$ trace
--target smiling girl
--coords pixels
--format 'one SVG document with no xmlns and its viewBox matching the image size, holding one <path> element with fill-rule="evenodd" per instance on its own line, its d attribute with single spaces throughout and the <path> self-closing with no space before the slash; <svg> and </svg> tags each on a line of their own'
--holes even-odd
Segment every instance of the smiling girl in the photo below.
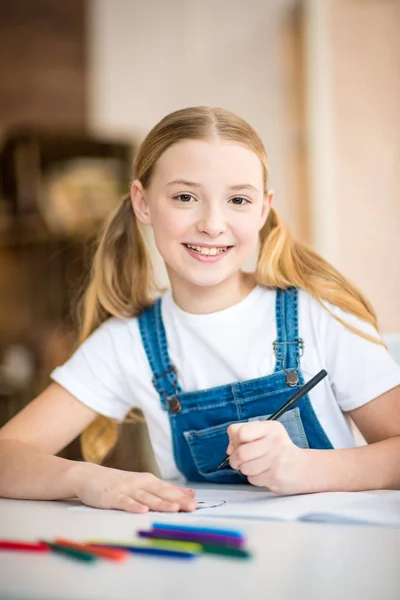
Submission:
<svg viewBox="0 0 400 600">
<path fill-rule="evenodd" d="M 381 342 L 373 309 L 359 291 L 328 263 L 309 248 L 293 240 L 272 205 L 273 193 L 268 187 L 267 159 L 261 140 L 246 122 L 226 110 L 201 107 L 180 110 L 165 117 L 146 137 L 137 155 L 131 193 L 110 218 L 100 240 L 84 304 L 80 347 L 67 362 L 52 373 L 53 383 L 0 430 L 0 495 L 7 497 L 52 499 L 76 497 L 88 505 L 137 512 L 195 510 L 194 490 L 177 484 L 182 480 L 224 483 L 249 483 L 283 494 L 400 487 L 400 371 Z M 101 460 L 110 448 L 101 432 L 105 416 L 113 427 L 134 407 L 144 411 L 160 476 L 111 469 L 95 464 L 70 461 L 53 456 L 89 426 L 92 455 Z M 150 226 L 169 275 L 171 288 L 155 300 L 150 263 L 140 226 Z M 301 386 L 323 368 L 329 375 L 278 422 L 265 420 Z M 356 423 L 369 444 L 355 448 L 348 417 Z M 256 272 L 247 274 L 241 269 L 260 242 Z M 224 469 L 216 468 L 227 452 L 231 459 Z"/>
</svg>

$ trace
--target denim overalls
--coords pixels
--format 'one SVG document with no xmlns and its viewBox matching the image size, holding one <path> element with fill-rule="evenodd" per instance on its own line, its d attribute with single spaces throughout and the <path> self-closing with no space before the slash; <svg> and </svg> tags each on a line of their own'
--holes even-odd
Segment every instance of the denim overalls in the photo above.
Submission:
<svg viewBox="0 0 400 600">
<path fill-rule="evenodd" d="M 167 411 L 171 427 L 174 457 L 178 470 L 190 481 L 206 481 L 222 483 L 245 483 L 247 478 L 228 466 L 219 470 L 215 469 L 225 456 L 228 443 L 227 429 L 230 424 L 255 420 L 263 420 L 283 404 L 304 382 L 300 367 L 300 359 L 303 349 L 303 342 L 298 336 L 298 292 L 295 287 L 288 290 L 276 290 L 276 312 L 277 340 L 273 343 L 277 362 L 273 373 L 263 377 L 192 392 L 184 392 L 179 385 L 174 367 L 169 358 L 166 335 L 161 316 L 161 300 L 159 299 L 138 317 L 140 333 L 153 375 L 152 381 L 159 395 L 163 410 Z M 302 448 L 331 449 L 332 445 L 319 422 L 307 395 L 298 404 L 279 419 L 296 445 Z"/>
</svg>

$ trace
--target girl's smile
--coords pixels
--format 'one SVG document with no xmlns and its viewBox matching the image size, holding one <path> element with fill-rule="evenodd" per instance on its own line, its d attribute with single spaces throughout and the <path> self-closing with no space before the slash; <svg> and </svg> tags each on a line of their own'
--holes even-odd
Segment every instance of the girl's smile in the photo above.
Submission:
<svg viewBox="0 0 400 600">
<path fill-rule="evenodd" d="M 216 262 L 226 256 L 233 247 L 232 245 L 228 246 L 213 246 L 192 244 L 188 244 L 184 243 L 183 245 L 187 250 L 189 254 L 196 260 L 207 263 L 212 263 Z"/>
</svg>

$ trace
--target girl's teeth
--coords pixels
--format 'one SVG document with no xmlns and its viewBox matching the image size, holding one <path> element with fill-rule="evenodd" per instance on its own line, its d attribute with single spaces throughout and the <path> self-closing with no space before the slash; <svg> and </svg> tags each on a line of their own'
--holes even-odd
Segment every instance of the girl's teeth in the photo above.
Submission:
<svg viewBox="0 0 400 600">
<path fill-rule="evenodd" d="M 210 255 L 214 256 L 218 254 L 226 251 L 226 248 L 215 248 L 198 247 L 200 246 L 195 247 L 188 245 L 189 248 L 198 252 L 204 255 Z"/>
</svg>

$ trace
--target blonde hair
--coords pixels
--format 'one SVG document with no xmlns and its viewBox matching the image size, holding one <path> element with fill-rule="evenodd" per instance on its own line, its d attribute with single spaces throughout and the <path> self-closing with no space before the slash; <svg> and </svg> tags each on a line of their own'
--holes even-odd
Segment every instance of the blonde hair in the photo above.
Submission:
<svg viewBox="0 0 400 600">
<path fill-rule="evenodd" d="M 82 313 L 80 335 L 80 343 L 103 322 L 111 316 L 122 318 L 138 316 L 151 303 L 157 290 L 152 273 L 151 262 L 146 249 L 145 242 L 128 195 L 110 217 L 101 234 L 92 269 L 90 282 L 82 302 Z M 332 313 L 324 303 L 326 301 L 356 316 L 377 328 L 377 319 L 371 304 L 364 298 L 360 291 L 327 262 L 309 247 L 293 239 L 275 209 L 271 208 L 266 222 L 260 233 L 260 249 L 255 276 L 258 284 L 281 289 L 294 287 L 306 290 L 348 329 L 373 342 L 382 343 L 378 339 L 355 328 Z M 179 110 L 166 116 L 153 128 L 142 143 L 134 163 L 135 176 L 146 189 L 149 185 L 156 163 L 162 154 L 172 145 L 186 139 L 201 140 L 220 139 L 244 144 L 258 156 L 262 164 L 264 187 L 267 191 L 268 173 L 267 157 L 262 141 L 255 131 L 242 119 L 230 112 L 219 108 L 196 107 Z M 81 435 L 82 451 L 85 459 L 99 464 L 114 446 L 118 438 L 118 424 L 105 417 L 98 417 Z"/>
</svg>

